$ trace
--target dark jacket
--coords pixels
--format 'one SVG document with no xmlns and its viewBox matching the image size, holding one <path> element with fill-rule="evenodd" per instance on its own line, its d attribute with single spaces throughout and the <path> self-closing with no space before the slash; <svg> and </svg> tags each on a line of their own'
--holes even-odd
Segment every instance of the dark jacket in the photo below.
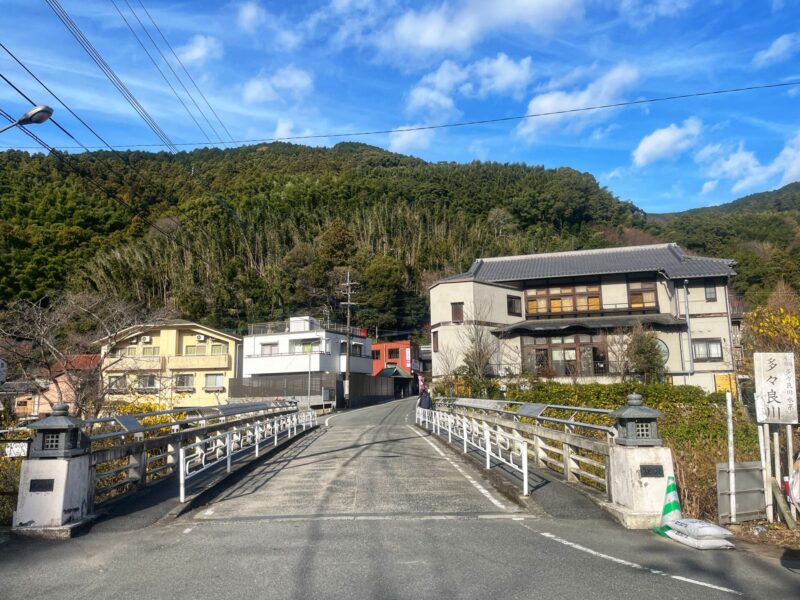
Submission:
<svg viewBox="0 0 800 600">
<path fill-rule="evenodd" d="M 433 408 L 432 407 L 432 401 L 429 393 L 425 389 L 420 395 L 418 407 L 429 410 Z"/>
</svg>

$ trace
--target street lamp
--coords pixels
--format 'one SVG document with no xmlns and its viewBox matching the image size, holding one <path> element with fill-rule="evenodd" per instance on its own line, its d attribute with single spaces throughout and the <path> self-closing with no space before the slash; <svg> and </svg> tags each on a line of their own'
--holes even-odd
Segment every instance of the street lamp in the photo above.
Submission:
<svg viewBox="0 0 800 600">
<path fill-rule="evenodd" d="M 38 105 L 29 110 L 14 122 L 1 129 L 0 130 L 0 134 L 16 126 L 21 126 L 33 124 L 40 124 L 50 119 L 54 111 L 53 108 L 46 105 Z"/>
</svg>

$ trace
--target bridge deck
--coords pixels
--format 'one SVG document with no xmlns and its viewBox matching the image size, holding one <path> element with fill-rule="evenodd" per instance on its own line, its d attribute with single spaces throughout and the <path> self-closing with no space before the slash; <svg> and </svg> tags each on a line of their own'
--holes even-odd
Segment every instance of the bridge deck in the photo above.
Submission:
<svg viewBox="0 0 800 600">
<path fill-rule="evenodd" d="M 172 522 L 146 524 L 137 513 L 97 526 L 89 535 L 61 543 L 28 540 L 0 542 L 0 597 L 12 599 L 65 598 L 301 598 L 614 598 L 727 598 L 739 591 L 749 597 L 794 598 L 800 581 L 789 565 L 744 552 L 699 552 L 646 532 L 629 532 L 585 506 L 585 500 L 566 487 L 546 483 L 533 493 L 533 509 L 525 511 L 493 489 L 478 469 L 413 425 L 413 401 L 405 400 L 338 415 L 325 427 L 297 441 L 274 457 L 239 472 L 227 487 L 207 504 Z"/>
</svg>

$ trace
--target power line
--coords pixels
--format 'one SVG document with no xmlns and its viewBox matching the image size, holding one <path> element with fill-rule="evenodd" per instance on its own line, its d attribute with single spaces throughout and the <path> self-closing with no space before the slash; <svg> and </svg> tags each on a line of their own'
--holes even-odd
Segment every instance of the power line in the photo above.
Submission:
<svg viewBox="0 0 800 600">
<path fill-rule="evenodd" d="M 186 68 L 158 25 L 142 2 L 142 0 L 138 0 L 139 4 L 144 11 L 150 21 L 158 32 L 175 59 L 191 82 L 222 128 L 224 129 L 231 141 L 233 141 L 233 137 L 227 128 L 211 105 L 202 91 Z M 201 110 L 201 113 L 208 123 L 212 130 L 217 133 L 213 126 Z M 218 135 L 220 141 L 222 137 Z"/>
<path fill-rule="evenodd" d="M 51 116 L 49 120 L 59 129 L 72 140 L 76 142 L 79 146 L 89 152 L 89 148 L 84 145 L 76 138 Z M 12 82 L 0 72 L 0 77 L 19 94 L 34 106 L 37 104 L 23 92 Z"/>
<path fill-rule="evenodd" d="M 108 64 L 66 12 L 57 0 L 45 0 L 59 19 L 111 82 L 163 143 L 157 146 L 165 146 L 176 153 L 177 149 L 164 131 L 159 126 Z"/>
<path fill-rule="evenodd" d="M 211 144 L 211 139 L 190 110 L 184 101 L 177 92 L 156 61 L 150 53 L 134 29 L 120 9 L 115 0 L 110 1 L 144 52 L 152 63 L 172 92 L 175 97 L 180 103 L 207 141 Z M 163 55 L 135 12 L 134 12 L 129 3 L 125 0 L 127 6 L 155 48 L 159 53 L 163 60 Z M 167 66 L 171 69 L 171 67 L 167 62 Z M 182 84 L 178 78 L 178 83 Z M 173 69 L 172 73 L 175 74 Z"/>
<path fill-rule="evenodd" d="M 330 138 L 359 137 L 419 131 L 465 127 L 562 115 L 671 101 L 691 98 L 752 91 L 800 85 L 800 80 L 793 81 L 682 94 L 583 107 L 505 117 L 501 117 L 468 121 L 390 129 L 290 136 L 271 138 L 233 140 L 229 142 L 219 142 L 226 145 L 261 143 Z M 130 144 L 114 146 L 117 148 L 133 148 L 162 147 L 164 144 Z M 202 146 L 207 142 L 186 142 L 174 144 L 174 146 Z"/>
<path fill-rule="evenodd" d="M 38 77 L 8 48 L 0 42 L 0 47 L 21 67 L 35 80 L 72 115 L 98 139 L 107 147 L 111 148 L 110 144 L 102 137 L 68 106 Z"/>
</svg>

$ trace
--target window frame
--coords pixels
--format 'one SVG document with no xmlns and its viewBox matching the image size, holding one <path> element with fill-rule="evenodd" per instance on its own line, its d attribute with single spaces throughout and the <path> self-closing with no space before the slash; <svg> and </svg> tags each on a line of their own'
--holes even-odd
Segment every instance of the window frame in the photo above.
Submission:
<svg viewBox="0 0 800 600">
<path fill-rule="evenodd" d="M 431 340 L 432 352 L 437 353 L 439 352 L 439 344 L 438 331 L 433 331 L 432 334 Z"/>
<path fill-rule="evenodd" d="M 724 350 L 721 338 L 701 338 L 692 340 L 692 357 L 694 362 L 724 362 Z M 698 357 L 696 354 L 696 347 L 702 344 L 705 348 L 705 357 Z M 718 345 L 719 349 L 719 356 L 711 356 L 710 349 L 712 345 Z"/>
<path fill-rule="evenodd" d="M 510 316 L 515 316 L 522 317 L 522 298 L 517 296 L 511 295 L 507 295 L 507 314 Z"/>
<path fill-rule="evenodd" d="M 137 389 L 142 390 L 158 390 L 158 379 L 156 374 L 152 373 L 139 374 L 137 378 L 136 385 Z M 144 379 L 150 380 L 152 377 L 152 385 L 143 384 Z"/>
<path fill-rule="evenodd" d="M 175 375 L 174 383 L 176 390 L 190 390 L 194 391 L 195 387 L 195 377 L 194 373 L 180 373 Z M 190 378 L 190 384 L 180 384 L 180 378 Z"/>
<path fill-rule="evenodd" d="M 387 350 L 387 359 L 392 360 L 399 360 L 400 358 L 400 348 L 390 348 L 388 349 Z"/>
<path fill-rule="evenodd" d="M 717 302 L 717 296 L 716 281 L 712 279 L 705 279 L 704 282 L 704 293 L 706 302 Z M 709 294 L 709 291 L 713 292 L 713 296 Z"/>
<path fill-rule="evenodd" d="M 142 351 L 142 357 L 153 357 L 160 356 L 160 346 L 143 346 Z"/>
<path fill-rule="evenodd" d="M 278 349 L 279 345 L 278 342 L 267 342 L 265 343 L 260 343 L 259 348 L 259 356 L 274 356 L 278 354 Z M 265 348 L 270 348 L 275 351 L 265 352 Z"/>
<path fill-rule="evenodd" d="M 598 280 L 583 281 L 578 280 L 555 284 L 551 283 L 526 290 L 524 300 L 526 318 L 566 314 L 591 314 L 603 312 L 602 287 L 602 281 Z"/>
<path fill-rule="evenodd" d="M 372 360 L 380 360 L 381 358 L 381 350 L 375 350 L 374 348 L 371 352 L 372 358 Z"/>
<path fill-rule="evenodd" d="M 464 302 L 451 302 L 451 323 L 464 323 Z"/>
<path fill-rule="evenodd" d="M 204 376 L 204 391 L 223 391 L 225 382 L 224 377 L 224 373 L 206 373 Z M 209 385 L 209 377 L 213 377 L 218 378 L 221 383 L 217 385 Z"/>
<path fill-rule="evenodd" d="M 652 280 L 646 280 L 628 281 L 626 285 L 627 290 L 628 310 L 657 310 L 659 306 L 658 301 L 658 281 L 654 279 Z M 653 293 L 653 300 L 652 304 L 645 302 L 644 295 L 649 293 Z M 640 302 L 634 303 L 633 298 L 636 294 L 642 297 Z"/>
<path fill-rule="evenodd" d="M 212 343 L 210 350 L 211 350 L 210 355 L 218 356 L 227 354 L 226 344 L 220 343 Z M 219 352 L 215 352 L 215 349 L 219 349 Z"/>
</svg>

